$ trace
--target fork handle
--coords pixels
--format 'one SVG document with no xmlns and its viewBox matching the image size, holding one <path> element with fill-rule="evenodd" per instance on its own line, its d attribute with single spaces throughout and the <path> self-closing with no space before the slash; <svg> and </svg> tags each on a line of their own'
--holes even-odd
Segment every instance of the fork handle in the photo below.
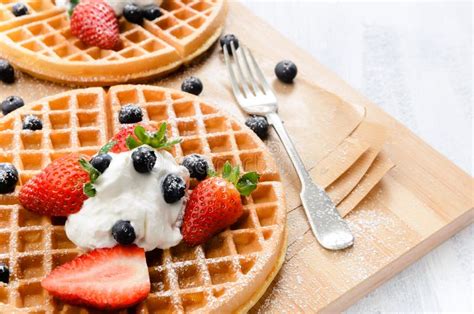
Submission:
<svg viewBox="0 0 474 314">
<path fill-rule="evenodd" d="M 302 187 L 300 195 L 301 201 L 313 232 L 319 243 L 324 247 L 331 250 L 337 250 L 347 248 L 353 244 L 354 239 L 347 224 L 342 218 L 337 210 L 335 205 L 323 188 L 314 183 L 303 163 L 278 114 L 273 112 L 266 115 L 267 119 L 277 133 L 287 152 L 299 177 Z"/>
</svg>

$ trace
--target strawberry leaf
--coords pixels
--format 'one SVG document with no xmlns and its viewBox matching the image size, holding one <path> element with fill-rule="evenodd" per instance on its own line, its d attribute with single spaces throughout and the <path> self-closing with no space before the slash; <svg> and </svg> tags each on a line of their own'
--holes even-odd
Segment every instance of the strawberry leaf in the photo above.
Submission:
<svg viewBox="0 0 474 314">
<path fill-rule="evenodd" d="M 100 155 L 101 154 L 107 154 L 117 143 L 116 141 L 112 141 L 106 144 L 100 149 L 98 154 Z"/>
<path fill-rule="evenodd" d="M 126 144 L 130 151 L 131 150 L 132 150 L 142 145 L 135 139 L 130 135 L 126 140 Z"/>
<path fill-rule="evenodd" d="M 258 173 L 254 172 L 250 172 L 245 174 L 238 180 L 238 181 L 236 185 L 237 190 L 239 191 L 241 195 L 246 196 L 248 196 L 256 189 L 260 176 Z"/>
<path fill-rule="evenodd" d="M 211 169 L 209 169 L 207 174 L 209 178 L 210 177 L 217 177 L 218 175 L 218 174 L 215 170 Z"/>
<path fill-rule="evenodd" d="M 180 138 L 173 139 L 175 140 L 168 141 L 166 135 L 167 128 L 167 124 L 165 122 L 160 125 L 159 131 L 153 133 L 147 132 L 145 128 L 141 125 L 137 125 L 134 130 L 134 134 L 139 139 L 137 140 L 131 136 L 128 137 L 126 141 L 127 147 L 131 150 L 142 145 L 148 145 L 156 149 L 168 149 L 177 144 L 181 142 Z"/>
<path fill-rule="evenodd" d="M 169 149 L 173 146 L 182 142 L 182 139 L 180 138 L 178 138 L 171 141 L 166 142 L 162 144 L 157 148 L 161 149 Z"/>
<path fill-rule="evenodd" d="M 95 188 L 92 183 L 86 183 L 83 188 L 83 193 L 89 197 L 93 197 L 95 196 L 97 192 L 96 192 Z"/>
<path fill-rule="evenodd" d="M 226 163 L 224 165 L 222 173 L 222 177 L 227 180 L 229 177 L 232 171 L 232 167 L 229 161 L 226 161 Z"/>
<path fill-rule="evenodd" d="M 143 126 L 139 125 L 137 125 L 134 130 L 134 133 L 141 143 L 145 144 L 149 144 L 148 143 L 150 139 L 148 135 L 146 134 L 146 130 Z"/>
<path fill-rule="evenodd" d="M 100 175 L 100 172 L 92 166 L 89 162 L 82 158 L 79 161 L 80 164 L 85 171 L 88 172 L 90 180 L 92 184 L 95 183 L 95 182 Z"/>
</svg>

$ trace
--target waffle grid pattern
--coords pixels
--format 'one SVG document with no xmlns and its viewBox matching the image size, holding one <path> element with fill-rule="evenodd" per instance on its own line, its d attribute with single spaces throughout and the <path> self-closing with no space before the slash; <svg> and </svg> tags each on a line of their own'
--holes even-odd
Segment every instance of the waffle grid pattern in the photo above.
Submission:
<svg viewBox="0 0 474 314">
<path fill-rule="evenodd" d="M 23 58 L 38 59 L 51 65 L 51 70 L 66 77 L 55 77 L 59 81 L 71 79 L 66 75 L 76 75 L 78 80 L 93 80 L 104 76 L 104 68 L 107 76 L 124 76 L 123 82 L 127 78 L 147 73 L 161 68 L 165 71 L 178 66 L 207 44 L 207 39 L 213 36 L 222 23 L 224 0 L 171 0 L 163 2 L 162 9 L 163 15 L 153 21 L 144 21 L 143 27 L 126 21 L 123 17 L 120 19 L 122 47 L 116 51 L 87 46 L 70 33 L 68 13 L 60 12 L 52 16 L 47 16 L 18 27 L 11 27 L 2 33 L 0 28 L 0 51 L 5 50 L 1 55 L 10 60 L 13 54 L 16 58 L 12 62 L 27 64 L 27 61 L 17 58 L 24 53 Z M 40 69 L 41 65 L 33 63 L 25 71 L 47 75 L 48 67 Z M 79 63 L 83 67 L 89 65 L 95 75 L 79 76 L 77 67 Z M 9 6 L 0 5 L 0 27 L 2 22 L 2 14 L 7 18 Z M 124 70 L 123 65 L 132 65 Z M 51 3 L 38 8 L 52 6 Z M 51 0 L 41 0 L 43 4 Z M 9 23 L 8 19 L 2 23 Z M 5 49 L 1 48 L 3 43 Z"/>
<path fill-rule="evenodd" d="M 19 1 L 13 0 L 0 0 L 0 31 L 16 26 L 21 25 L 48 15 L 53 14 L 58 11 L 50 1 L 36 0 L 27 0 L 22 2 L 28 9 L 28 14 L 23 16 L 17 17 L 13 14 L 12 9 L 14 4 Z"/>
<path fill-rule="evenodd" d="M 102 89 L 89 89 L 60 94 L 26 107 L 6 117 L 0 118 L 0 161 L 11 161 L 20 169 L 24 169 L 21 154 L 45 154 L 44 163 L 36 170 L 20 171 L 22 184 L 51 160 L 69 152 L 95 153 L 106 141 L 109 136 L 120 128 L 117 118 L 117 112 L 123 105 L 131 103 L 142 105 L 145 122 L 157 125 L 167 120 L 169 137 L 179 136 L 184 139 L 172 152 L 178 160 L 190 153 L 202 153 L 212 160 L 215 168 L 220 169 L 227 159 L 247 171 L 256 170 L 263 173 L 263 179 L 255 192 L 244 203 L 245 213 L 237 223 L 202 246 L 189 248 L 181 244 L 169 250 L 155 250 L 146 254 L 152 285 L 151 292 L 147 300 L 137 307 L 136 311 L 153 313 L 161 311 L 181 312 L 185 311 L 218 309 L 244 289 L 256 290 L 259 285 L 251 285 L 252 281 L 271 261 L 272 254 L 278 254 L 282 239 L 286 212 L 281 184 L 273 161 L 255 136 L 244 129 L 236 122 L 197 98 L 180 92 L 155 87 L 137 86 L 119 86 L 111 88 L 107 96 Z M 67 238 L 64 231 L 64 218 L 51 218 L 36 215 L 25 210 L 17 203 L 18 188 L 16 194 L 0 196 L 0 261 L 7 263 L 12 271 L 10 285 L 0 287 L 0 313 L 3 302 L 31 313 L 78 312 L 79 308 L 64 304 L 48 295 L 40 286 L 41 279 L 53 268 L 77 256 L 80 252 Z M 44 130 L 37 133 L 42 143 L 22 139 L 21 121 L 23 116 L 30 113 L 43 116 Z M 54 147 L 52 139 L 55 134 L 68 134 L 76 140 L 63 140 L 60 147 Z M 99 132 L 99 137 L 91 136 L 93 145 L 85 145 L 80 139 L 81 132 Z M 108 132 L 102 125 L 112 121 Z M 35 132 L 28 132 L 30 136 L 36 136 Z"/>
<path fill-rule="evenodd" d="M 20 170 L 20 186 L 33 176 L 37 174 L 53 160 L 67 153 L 76 152 L 93 155 L 108 139 L 105 111 L 105 92 L 101 89 L 89 89 L 82 91 L 67 93 L 62 96 L 48 98 L 33 105 L 24 107 L 16 113 L 0 119 L 0 162 L 11 162 Z M 55 303 L 40 286 L 41 279 L 55 267 L 77 256 L 79 252 L 67 238 L 64 231 L 64 219 L 36 215 L 22 208 L 18 201 L 19 187 L 13 195 L 0 195 L 0 260 L 8 265 L 11 272 L 11 283 L 7 286 L 0 286 L 0 303 L 10 304 L 20 308 L 36 307 L 43 304 L 47 308 Z M 39 131 L 22 130 L 23 117 L 30 114 L 38 116 L 43 121 L 43 130 Z"/>
</svg>

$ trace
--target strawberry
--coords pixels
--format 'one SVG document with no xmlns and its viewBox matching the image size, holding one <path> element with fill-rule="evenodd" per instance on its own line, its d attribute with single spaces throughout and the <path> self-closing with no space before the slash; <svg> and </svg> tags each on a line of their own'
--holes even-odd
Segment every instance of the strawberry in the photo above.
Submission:
<svg viewBox="0 0 474 314">
<path fill-rule="evenodd" d="M 79 161 L 83 156 L 76 154 L 69 154 L 55 160 L 49 165 L 39 174 L 27 182 L 21 189 L 19 199 L 24 208 L 33 212 L 51 216 L 65 216 L 79 211 L 87 197 L 83 191 L 84 185 L 90 182 L 90 177 L 87 171 L 84 170 Z"/>
<path fill-rule="evenodd" d="M 240 177 L 240 171 L 238 166 L 233 168 L 227 161 L 223 169 L 222 177 L 219 177 L 213 172 L 210 177 L 199 183 L 192 192 L 187 203 L 183 219 L 183 223 L 181 231 L 185 242 L 189 245 L 198 245 L 203 243 L 210 239 L 213 235 L 235 223 L 239 219 L 243 212 L 243 206 L 241 200 L 241 195 L 248 196 L 256 188 L 259 177 L 258 173 L 252 172 L 247 173 Z"/>
<path fill-rule="evenodd" d="M 80 2 L 74 9 L 71 18 L 71 23 L 70 25 L 72 34 L 80 39 L 84 43 L 91 46 L 96 46 L 102 49 L 114 49 L 118 48 L 120 43 L 119 30 L 119 23 L 112 7 L 106 2 L 102 0 L 86 0 Z"/>
<path fill-rule="evenodd" d="M 148 145 L 156 149 L 168 149 L 182 140 L 176 139 L 168 141 L 166 134 L 167 127 L 167 123 L 162 123 L 158 131 L 151 125 L 141 123 L 134 125 L 129 125 L 123 128 L 112 138 L 111 142 L 106 145 L 111 145 L 110 152 L 117 153 L 128 151 L 144 144 Z"/>
<path fill-rule="evenodd" d="M 135 246 L 116 246 L 112 248 L 97 249 L 82 255 L 54 269 L 40 284 L 52 295 L 68 303 L 89 306 L 102 310 L 115 310 L 129 307 L 145 299 L 150 291 L 150 280 L 144 250 Z"/>
</svg>

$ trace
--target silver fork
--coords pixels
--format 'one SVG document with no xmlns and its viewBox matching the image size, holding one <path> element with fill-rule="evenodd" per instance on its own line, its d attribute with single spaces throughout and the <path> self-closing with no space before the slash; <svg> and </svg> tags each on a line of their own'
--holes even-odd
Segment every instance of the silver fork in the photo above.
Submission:
<svg viewBox="0 0 474 314">
<path fill-rule="evenodd" d="M 241 45 L 237 50 L 233 41 L 230 44 L 233 58 L 229 53 L 227 47 L 224 47 L 224 56 L 230 77 L 234 95 L 243 110 L 250 114 L 265 116 L 278 135 L 286 149 L 301 182 L 302 187 L 300 197 L 312 230 L 319 243 L 325 248 L 331 250 L 338 250 L 353 246 L 354 238 L 347 224 L 338 213 L 335 205 L 323 188 L 315 184 L 306 170 L 302 161 L 280 118 L 277 113 L 278 107 L 276 97 L 250 51 Z"/>
</svg>

